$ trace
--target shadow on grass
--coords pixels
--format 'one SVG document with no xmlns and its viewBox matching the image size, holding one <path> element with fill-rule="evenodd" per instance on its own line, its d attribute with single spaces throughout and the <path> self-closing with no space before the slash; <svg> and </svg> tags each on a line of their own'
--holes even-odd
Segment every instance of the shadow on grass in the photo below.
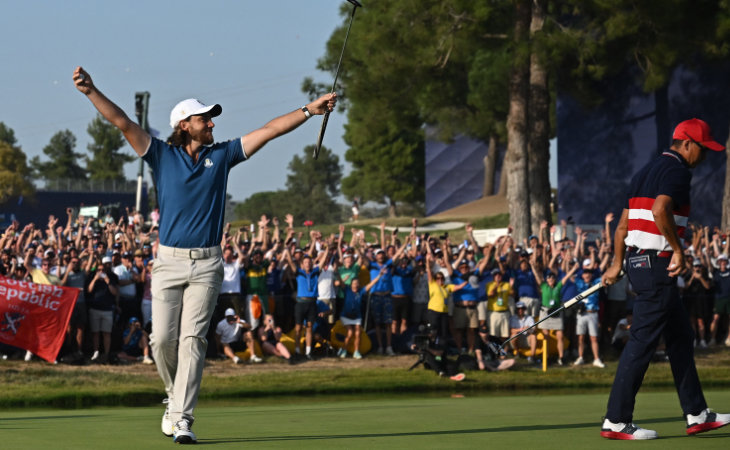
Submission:
<svg viewBox="0 0 730 450">
<path fill-rule="evenodd" d="M 414 432 L 376 433 L 350 434 L 274 436 L 264 437 L 235 437 L 215 439 L 198 439 L 198 445 L 230 443 L 248 443 L 261 442 L 323 440 L 374 438 L 384 438 L 430 436 L 443 436 L 467 434 L 496 433 L 523 432 L 530 432 L 554 430 L 571 430 L 585 428 L 594 428 L 598 436 L 600 423 L 595 421 L 586 423 L 559 424 L 549 425 L 526 425 L 490 428 L 466 429 Z M 645 419 L 641 423 L 667 423 L 681 421 L 681 418 L 673 417 L 663 417 L 665 418 Z M 728 433 L 701 436 L 706 438 L 727 437 Z M 685 434 L 673 436 L 665 436 L 664 439 L 671 438 L 685 437 Z"/>
</svg>

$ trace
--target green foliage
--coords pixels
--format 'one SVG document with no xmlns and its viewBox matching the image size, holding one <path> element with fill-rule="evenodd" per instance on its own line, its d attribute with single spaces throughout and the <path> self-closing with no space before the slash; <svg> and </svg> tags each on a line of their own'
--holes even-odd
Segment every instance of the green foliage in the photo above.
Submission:
<svg viewBox="0 0 730 450">
<path fill-rule="evenodd" d="M 48 145 L 44 147 L 43 152 L 50 160 L 46 162 L 41 162 L 38 156 L 33 157 L 30 162 L 31 167 L 39 177 L 47 180 L 56 179 L 65 179 L 86 180 L 86 170 L 82 168 L 79 164 L 84 155 L 73 151 L 76 145 L 76 139 L 72 132 L 68 130 L 60 131 L 53 135 Z"/>
<path fill-rule="evenodd" d="M 728 37 L 722 30 L 724 21 L 729 19 L 727 1 L 663 0 L 566 0 L 553 2 L 552 16 L 556 19 L 548 23 L 543 49 L 554 71 L 560 73 L 561 89 L 565 89 L 588 104 L 599 104 L 605 94 L 604 80 L 635 64 L 640 70 L 640 82 L 647 93 L 665 86 L 675 68 L 682 64 L 694 64 L 700 55 L 726 55 L 727 39 L 718 43 L 717 37 Z"/>
<path fill-rule="evenodd" d="M 136 160 L 134 156 L 122 153 L 120 149 L 126 144 L 122 132 L 110 123 L 99 114 L 96 117 L 89 125 L 87 131 L 93 140 L 87 147 L 92 156 L 87 158 L 87 170 L 89 174 L 89 178 L 93 180 L 124 180 L 123 164 Z"/>
<path fill-rule="evenodd" d="M 302 157 L 295 155 L 288 165 L 289 174 L 287 175 L 286 190 L 262 192 L 256 193 L 235 207 L 235 213 L 236 217 L 256 222 L 262 214 L 282 219 L 286 214 L 293 214 L 297 221 L 312 220 L 315 224 L 328 223 L 338 223 L 343 218 L 343 211 L 341 207 L 334 199 L 338 194 L 342 171 L 339 161 L 339 157 L 326 147 L 321 147 L 318 159 L 314 160 L 311 155 L 315 146 L 311 145 L 304 148 Z"/>
<path fill-rule="evenodd" d="M 0 121 L 0 203 L 7 201 L 9 197 L 16 196 L 32 196 L 35 191 L 31 177 L 31 171 L 27 164 L 26 155 L 19 146 L 15 145 L 16 141 L 13 130 Z"/>
<path fill-rule="evenodd" d="M 510 2 L 476 2 L 464 0 L 411 1 L 395 2 L 373 1 L 357 13 L 341 68 L 338 93 L 347 100 L 339 103 L 349 111 L 344 140 L 350 147 L 344 158 L 352 164 L 352 172 L 343 179 L 342 192 L 350 199 L 358 197 L 361 201 L 423 203 L 425 179 L 424 145 L 425 141 L 424 124 L 437 124 L 438 137 L 447 141 L 459 133 L 486 140 L 492 134 L 503 138 L 507 106 L 507 74 L 511 63 L 507 49 L 507 33 L 510 28 Z M 343 24 L 334 31 L 327 45 L 326 53 L 319 62 L 319 68 L 334 73 L 351 11 L 346 3 L 342 8 Z M 331 88 L 305 79 L 303 90 L 313 96 Z"/>
<path fill-rule="evenodd" d="M 276 191 L 267 191 L 255 193 L 242 202 L 237 204 L 234 208 L 234 216 L 240 219 L 246 219 L 254 223 L 264 214 L 270 217 L 278 217 L 282 218 L 288 213 L 290 213 L 291 199 L 288 191 L 282 190 Z"/>
<path fill-rule="evenodd" d="M 0 142 L 4 142 L 12 146 L 14 146 L 17 142 L 14 134 L 14 130 L 10 127 L 6 126 L 4 122 L 0 122 Z"/>
</svg>

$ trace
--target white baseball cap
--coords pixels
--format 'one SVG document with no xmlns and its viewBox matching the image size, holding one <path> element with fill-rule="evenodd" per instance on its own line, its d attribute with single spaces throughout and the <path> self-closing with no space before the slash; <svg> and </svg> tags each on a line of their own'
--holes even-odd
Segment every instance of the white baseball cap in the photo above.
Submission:
<svg viewBox="0 0 730 450">
<path fill-rule="evenodd" d="M 235 312 L 233 308 L 227 308 L 225 311 L 224 315 L 227 316 L 235 316 Z"/>
<path fill-rule="evenodd" d="M 222 107 L 218 104 L 207 106 L 198 100 L 196 99 L 186 99 L 175 105 L 170 114 L 170 124 L 173 129 L 182 120 L 184 120 L 192 116 L 208 113 L 213 117 L 219 116 L 222 112 Z"/>
</svg>

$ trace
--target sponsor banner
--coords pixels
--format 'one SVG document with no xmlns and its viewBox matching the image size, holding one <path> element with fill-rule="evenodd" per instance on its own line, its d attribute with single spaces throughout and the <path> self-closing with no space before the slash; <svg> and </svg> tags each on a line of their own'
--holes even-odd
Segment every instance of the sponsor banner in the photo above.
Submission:
<svg viewBox="0 0 730 450">
<path fill-rule="evenodd" d="M 66 330 L 80 289 L 38 284 L 10 279 L 0 276 L 0 342 L 27 350 L 49 362 L 54 362 L 63 343 Z"/>
</svg>

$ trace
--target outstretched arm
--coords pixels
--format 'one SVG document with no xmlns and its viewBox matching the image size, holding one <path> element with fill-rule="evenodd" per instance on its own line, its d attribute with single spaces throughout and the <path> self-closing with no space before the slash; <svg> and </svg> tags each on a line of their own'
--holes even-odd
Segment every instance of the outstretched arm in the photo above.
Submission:
<svg viewBox="0 0 730 450">
<path fill-rule="evenodd" d="M 151 139 L 150 135 L 145 131 L 136 123 L 129 118 L 124 111 L 120 108 L 97 89 L 90 76 L 83 68 L 79 66 L 74 70 L 73 79 L 76 87 L 81 93 L 85 94 L 102 116 L 110 122 L 122 132 L 129 143 L 139 156 L 143 156 L 149 146 Z"/>
<path fill-rule="evenodd" d="M 291 112 L 271 120 L 262 127 L 247 134 L 242 139 L 242 143 L 247 157 L 251 157 L 269 141 L 293 130 L 305 122 L 308 118 L 300 108 Z M 327 110 L 331 112 L 334 108 L 336 101 L 337 93 L 326 94 L 305 106 L 312 115 L 323 115 Z"/>
</svg>

